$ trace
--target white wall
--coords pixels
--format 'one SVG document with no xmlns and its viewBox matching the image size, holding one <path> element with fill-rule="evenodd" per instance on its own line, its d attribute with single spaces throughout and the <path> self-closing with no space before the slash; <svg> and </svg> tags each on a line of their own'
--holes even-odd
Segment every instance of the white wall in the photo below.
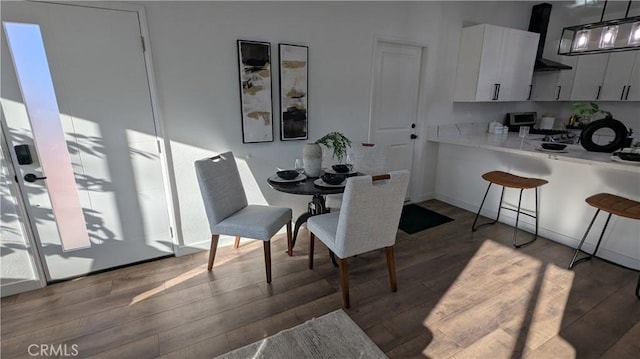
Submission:
<svg viewBox="0 0 640 359">
<path fill-rule="evenodd" d="M 419 183 L 413 190 L 412 196 L 416 201 L 433 197 L 434 180 L 433 173 L 436 161 L 434 148 L 426 143 L 426 124 L 501 118 L 505 112 L 532 108 L 533 104 L 452 104 L 460 29 L 466 24 L 483 22 L 523 29 L 528 26 L 530 4 L 523 2 L 486 3 L 482 2 L 253 2 L 144 2 L 149 24 L 151 46 L 162 114 L 174 168 L 181 243 L 192 245 L 206 242 L 210 236 L 193 169 L 193 160 L 232 149 L 244 167 L 243 180 L 257 190 L 250 193 L 250 201 L 294 207 L 294 217 L 305 211 L 308 198 L 283 194 L 269 188 L 265 180 L 279 167 L 291 167 L 296 156 L 300 156 L 304 141 L 278 141 L 278 123 L 274 128 L 276 140 L 272 143 L 242 144 L 237 66 L 236 39 L 245 39 L 272 42 L 272 59 L 277 60 L 277 43 L 309 45 L 309 139 L 313 141 L 330 131 L 341 131 L 356 142 L 366 140 L 369 120 L 372 55 L 375 36 L 400 39 L 422 44 L 427 47 L 426 71 L 422 91 L 414 172 Z M 274 114 L 278 113 L 278 87 L 273 85 Z M 277 79 L 277 67 L 272 78 Z"/>
</svg>

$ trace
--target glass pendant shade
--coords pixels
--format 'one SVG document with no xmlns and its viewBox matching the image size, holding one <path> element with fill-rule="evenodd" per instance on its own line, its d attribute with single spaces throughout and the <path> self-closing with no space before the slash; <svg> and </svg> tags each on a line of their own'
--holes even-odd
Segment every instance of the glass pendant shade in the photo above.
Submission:
<svg viewBox="0 0 640 359">
<path fill-rule="evenodd" d="M 640 22 L 637 22 L 632 25 L 632 29 L 629 36 L 628 43 L 630 45 L 640 45 Z"/>
<path fill-rule="evenodd" d="M 615 25 L 613 26 L 608 26 L 603 28 L 602 31 L 600 40 L 599 47 L 603 49 L 607 48 L 611 48 L 615 46 L 616 37 L 617 35 L 619 26 Z"/>
</svg>

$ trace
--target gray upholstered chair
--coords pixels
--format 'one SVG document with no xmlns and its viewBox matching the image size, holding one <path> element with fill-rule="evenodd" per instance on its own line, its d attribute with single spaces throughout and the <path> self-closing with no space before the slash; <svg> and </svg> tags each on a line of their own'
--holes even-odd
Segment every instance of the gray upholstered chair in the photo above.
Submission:
<svg viewBox="0 0 640 359">
<path fill-rule="evenodd" d="M 339 264 L 344 307 L 348 309 L 350 305 L 349 298 L 348 273 L 346 259 L 350 257 L 376 249 L 385 248 L 391 288 L 395 292 L 397 287 L 393 249 L 395 243 L 397 230 L 409 180 L 409 172 L 404 170 L 376 176 L 360 176 L 348 178 L 344 193 L 342 206 L 339 212 L 310 217 L 307 224 L 310 234 L 309 269 L 313 269 L 313 254 L 315 237 L 321 240 L 336 256 Z"/>
<path fill-rule="evenodd" d="M 362 173 L 373 176 L 387 172 L 387 166 L 388 148 L 370 143 L 362 143 L 354 145 L 348 149 L 349 156 L 351 159 L 353 166 L 353 171 Z M 326 208 L 336 210 L 340 209 L 342 201 L 342 194 L 326 195 Z"/>
<path fill-rule="evenodd" d="M 195 168 L 202 196 L 212 235 L 208 267 L 211 272 L 215 257 L 219 235 L 227 235 L 236 236 L 235 248 L 238 247 L 240 236 L 264 241 L 263 245 L 266 271 L 267 283 L 271 283 L 271 261 L 270 238 L 286 224 L 287 228 L 288 251 L 291 256 L 291 226 L 292 212 L 290 208 L 257 205 L 249 205 L 232 151 L 215 156 L 196 161 Z"/>
</svg>

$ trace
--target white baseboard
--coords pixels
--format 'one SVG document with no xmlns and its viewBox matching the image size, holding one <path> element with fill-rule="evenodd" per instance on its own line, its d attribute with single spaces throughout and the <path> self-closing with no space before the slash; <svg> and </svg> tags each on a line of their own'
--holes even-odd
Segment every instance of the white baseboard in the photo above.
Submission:
<svg viewBox="0 0 640 359">
<path fill-rule="evenodd" d="M 25 281 L 11 282 L 13 283 L 3 284 L 0 288 L 0 296 L 5 297 L 20 293 L 29 291 L 37 289 L 44 287 L 44 285 L 38 280 L 23 280 Z"/>
<path fill-rule="evenodd" d="M 211 243 L 209 239 L 208 241 L 204 241 L 182 245 L 175 245 L 175 256 L 178 257 L 193 254 L 202 251 L 209 251 Z M 223 247 L 229 246 L 233 245 L 235 241 L 235 237 L 223 235 L 221 235 L 218 244 L 218 248 Z"/>
<path fill-rule="evenodd" d="M 428 192 L 428 193 L 413 197 L 411 200 L 412 203 L 418 203 L 426 201 L 435 198 L 435 193 L 433 192 Z"/>
<path fill-rule="evenodd" d="M 625 254 L 610 250 L 601 246 L 598 251 L 598 257 L 602 258 L 635 270 L 640 270 L 640 260 L 629 256 Z M 540 236 L 561 244 L 574 248 L 578 247 L 581 238 L 574 238 L 547 228 L 540 226 L 538 232 Z M 442 194 L 436 193 L 435 198 L 441 201 L 469 211 L 473 213 L 477 213 L 479 206 L 478 204 L 471 204 Z M 530 233 L 535 233 L 535 224 L 531 218 L 521 216 L 519 222 L 519 228 Z M 512 226 L 515 224 L 515 218 L 510 211 L 506 213 L 502 211 L 499 222 Z M 485 205 L 481 214 L 482 215 L 489 218 L 495 218 L 497 214 L 496 210 L 487 209 Z M 592 253 L 595 249 L 595 244 L 586 241 L 581 249 L 588 253 Z M 571 259 L 567 258 L 567 266 Z"/>
</svg>

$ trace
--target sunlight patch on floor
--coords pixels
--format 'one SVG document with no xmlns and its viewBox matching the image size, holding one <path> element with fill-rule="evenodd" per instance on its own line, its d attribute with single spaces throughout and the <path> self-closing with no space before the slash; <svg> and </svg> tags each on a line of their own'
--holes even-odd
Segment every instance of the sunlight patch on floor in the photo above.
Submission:
<svg viewBox="0 0 640 359">
<path fill-rule="evenodd" d="M 573 278 L 573 272 L 552 264 L 547 264 L 523 252 L 487 239 L 477 251 L 422 324 L 433 334 L 433 339 L 422 353 L 429 357 L 479 357 L 508 358 L 534 352 L 552 354 L 559 357 L 575 357 L 575 350 L 570 344 L 558 337 Z M 548 352 L 551 345 L 554 349 Z"/>
</svg>

